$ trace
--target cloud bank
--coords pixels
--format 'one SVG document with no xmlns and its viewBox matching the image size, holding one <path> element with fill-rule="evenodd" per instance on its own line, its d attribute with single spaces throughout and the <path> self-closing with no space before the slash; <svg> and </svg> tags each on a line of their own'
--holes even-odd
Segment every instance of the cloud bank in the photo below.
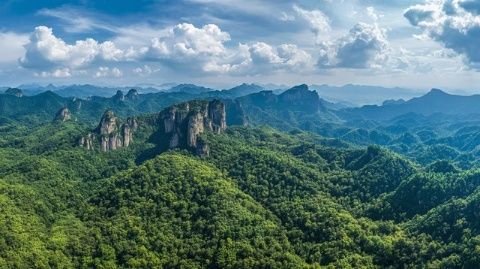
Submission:
<svg viewBox="0 0 480 269">
<path fill-rule="evenodd" d="M 404 15 L 410 24 L 423 30 L 424 35 L 442 44 L 445 48 L 450 49 L 465 57 L 466 62 L 471 66 L 476 68 L 480 68 L 480 52 L 477 45 L 480 44 L 480 2 L 471 0 L 437 0 L 435 1 L 428 1 L 422 4 L 412 6 L 405 11 Z"/>
</svg>

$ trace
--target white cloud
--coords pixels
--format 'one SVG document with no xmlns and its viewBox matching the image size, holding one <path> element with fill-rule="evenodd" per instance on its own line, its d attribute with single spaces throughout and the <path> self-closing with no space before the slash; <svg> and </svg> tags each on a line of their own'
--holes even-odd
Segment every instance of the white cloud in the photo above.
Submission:
<svg viewBox="0 0 480 269">
<path fill-rule="evenodd" d="M 116 68 L 113 68 L 111 72 L 114 77 L 120 77 L 124 74 L 123 73 L 120 69 Z"/>
<path fill-rule="evenodd" d="M 63 7 L 55 9 L 42 9 L 37 12 L 38 15 L 53 17 L 63 21 L 63 27 L 64 31 L 74 33 L 83 33 L 89 31 L 93 29 L 100 29 L 110 31 L 115 31 L 115 27 L 109 25 L 95 20 L 93 15 L 84 12 L 80 13 L 79 11 L 72 8 L 66 7 Z"/>
<path fill-rule="evenodd" d="M 198 28 L 191 24 L 185 23 L 177 25 L 169 30 L 167 35 L 162 37 L 153 38 L 148 53 L 151 58 L 172 58 L 174 57 L 178 60 L 182 60 L 194 57 L 217 56 L 221 56 L 226 53 L 225 42 L 230 40 L 230 35 L 226 32 L 222 31 L 216 24 L 208 24 L 200 28 Z"/>
<path fill-rule="evenodd" d="M 371 25 L 364 23 L 357 23 L 349 32 L 348 34 L 339 39 L 332 42 L 323 42 L 320 46 L 320 57 L 318 63 L 319 66 L 323 68 L 334 68 L 338 67 L 345 68 L 367 68 L 378 67 L 387 61 L 390 47 L 386 34 L 386 30 L 379 27 L 377 24 Z"/>
<path fill-rule="evenodd" d="M 0 63 L 13 63 L 17 61 L 25 52 L 24 46 L 28 41 L 28 35 L 11 32 L 0 32 Z"/>
<path fill-rule="evenodd" d="M 106 67 L 104 66 L 100 66 L 102 67 L 98 67 L 98 68 L 94 75 L 95 78 L 114 77 L 118 78 L 119 77 L 123 76 L 123 72 L 119 69 L 115 67 L 113 68 Z"/>
<path fill-rule="evenodd" d="M 52 29 L 45 26 L 38 26 L 30 37 L 29 43 L 25 45 L 26 53 L 20 60 L 22 67 L 40 70 L 44 69 L 67 68 L 78 68 L 86 66 L 94 61 L 121 61 L 124 57 L 124 52 L 116 47 L 111 41 L 100 43 L 95 40 L 90 38 L 76 41 L 75 44 L 68 44 L 61 39 L 55 36 Z"/>
<path fill-rule="evenodd" d="M 210 72 L 240 74 L 238 75 L 249 74 L 269 73 L 288 70 L 293 72 L 310 71 L 313 69 L 314 61 L 312 56 L 307 52 L 299 48 L 293 44 L 284 44 L 277 46 L 273 46 L 263 42 L 255 42 L 250 44 L 240 44 L 234 54 L 230 56 L 228 62 L 223 62 L 218 60 L 214 61 L 209 61 L 204 67 L 204 71 Z"/>
<path fill-rule="evenodd" d="M 480 42 L 480 17 L 478 12 L 480 9 L 480 4 L 478 1 L 456 0 L 437 0 L 433 1 L 427 1 L 423 4 L 416 5 L 412 6 L 405 11 L 404 15 L 412 25 L 424 30 L 424 35 L 440 43 L 446 48 L 451 49 L 460 55 L 463 55 L 469 65 L 478 68 L 480 67 L 480 53 L 477 46 Z"/>
<path fill-rule="evenodd" d="M 132 72 L 138 75 L 145 76 L 147 76 L 153 73 L 156 70 L 153 70 L 149 65 L 145 65 L 141 67 L 137 67 L 132 70 Z"/>
<path fill-rule="evenodd" d="M 367 15 L 375 22 L 377 22 L 381 17 L 382 19 L 383 15 L 377 13 L 377 12 L 373 6 L 368 6 L 370 7 L 366 7 Z"/>
<path fill-rule="evenodd" d="M 295 20 L 295 16 L 294 16 L 290 14 L 285 13 L 287 12 L 282 12 L 280 17 L 278 18 L 282 21 L 286 22 L 290 21 L 294 21 Z"/>
<path fill-rule="evenodd" d="M 51 77 L 56 78 L 64 78 L 71 77 L 72 75 L 71 70 L 68 68 L 63 68 L 59 69 L 56 69 L 50 72 L 45 71 L 39 72 L 35 72 L 34 74 L 39 77 L 47 78 Z"/>
<path fill-rule="evenodd" d="M 294 5 L 293 8 L 296 13 L 308 23 L 311 29 L 315 34 L 318 42 L 321 38 L 321 34 L 327 32 L 331 30 L 330 24 L 330 20 L 322 11 L 318 10 L 307 10 L 303 9 L 296 5 Z"/>
</svg>

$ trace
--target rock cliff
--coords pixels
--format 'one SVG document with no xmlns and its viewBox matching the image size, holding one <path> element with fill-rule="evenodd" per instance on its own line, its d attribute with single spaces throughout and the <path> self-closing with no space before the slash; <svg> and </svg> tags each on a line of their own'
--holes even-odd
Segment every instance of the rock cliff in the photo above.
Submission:
<svg viewBox="0 0 480 269">
<path fill-rule="evenodd" d="M 190 149 L 196 149 L 198 145 L 199 136 L 206 131 L 210 131 L 218 133 L 226 129 L 226 115 L 224 103 L 217 100 L 211 101 L 193 101 L 174 106 L 160 113 L 161 121 L 163 125 L 163 132 L 168 140 L 168 147 L 171 149 L 179 147 L 184 147 Z M 205 144 L 200 146 L 205 148 Z"/>
<path fill-rule="evenodd" d="M 114 96 L 111 98 L 114 100 L 120 102 L 125 100 L 125 97 L 122 91 L 120 90 L 118 90 Z"/>
<path fill-rule="evenodd" d="M 72 117 L 70 111 L 67 107 L 63 107 L 56 113 L 55 120 L 56 121 L 67 122 L 65 121 L 71 120 Z"/>
<path fill-rule="evenodd" d="M 126 99 L 129 100 L 133 100 L 138 99 L 138 95 L 139 95 L 138 91 L 135 89 L 130 89 L 126 95 L 125 96 Z"/>
<path fill-rule="evenodd" d="M 12 95 L 18 97 L 22 97 L 23 95 L 23 91 L 21 89 L 15 88 L 10 88 L 5 91 L 5 94 Z"/>
<path fill-rule="evenodd" d="M 128 147 L 133 141 L 134 134 L 139 128 L 144 132 L 151 131 L 155 141 L 159 144 L 159 148 L 168 149 L 184 148 L 190 150 L 200 156 L 209 156 L 209 147 L 206 141 L 200 138 L 201 134 L 207 131 L 219 133 L 225 130 L 227 126 L 225 104 L 218 100 L 208 101 L 203 101 L 197 100 L 176 105 L 168 108 L 157 114 L 141 116 L 127 119 L 125 123 L 122 124 L 112 111 L 108 110 L 103 115 L 97 128 L 79 140 L 79 145 L 87 149 L 99 148 L 103 151 L 114 150 L 123 147 Z"/>
<path fill-rule="evenodd" d="M 304 84 L 294 87 L 284 92 L 278 96 L 278 105 L 287 107 L 291 110 L 296 111 L 312 112 L 310 113 L 318 112 L 321 107 L 321 102 L 317 92 L 309 90 L 308 86 Z"/>
<path fill-rule="evenodd" d="M 79 145 L 90 150 L 95 148 L 95 145 L 99 145 L 100 150 L 103 151 L 114 150 L 123 147 L 128 147 L 133 141 L 133 135 L 138 126 L 137 120 L 133 118 L 129 118 L 123 125 L 111 110 L 107 110 L 103 115 L 97 128 L 92 132 L 83 137 L 79 141 Z"/>
</svg>

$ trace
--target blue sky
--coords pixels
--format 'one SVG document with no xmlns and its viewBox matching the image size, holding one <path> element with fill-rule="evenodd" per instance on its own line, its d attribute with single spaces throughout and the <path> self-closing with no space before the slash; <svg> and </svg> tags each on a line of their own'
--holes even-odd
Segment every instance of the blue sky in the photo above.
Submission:
<svg viewBox="0 0 480 269">
<path fill-rule="evenodd" d="M 139 0 L 135 1 L 87 0 L 68 1 L 48 0 L 4 0 L 0 5 L 0 78 L 2 86 L 36 82 L 60 84 L 87 83 L 103 85 L 123 85 L 175 83 L 194 83 L 217 87 L 225 87 L 244 82 L 265 83 L 292 85 L 301 83 L 341 85 L 350 83 L 371 85 L 396 86 L 425 89 L 433 87 L 476 90 L 480 84 L 479 68 L 480 58 L 480 0 L 307 0 L 303 1 L 217 0 Z"/>
</svg>

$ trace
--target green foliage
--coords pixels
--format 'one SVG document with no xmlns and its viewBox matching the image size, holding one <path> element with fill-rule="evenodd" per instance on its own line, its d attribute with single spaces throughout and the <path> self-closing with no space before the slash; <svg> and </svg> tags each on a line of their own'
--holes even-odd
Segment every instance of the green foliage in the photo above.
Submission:
<svg viewBox="0 0 480 269">
<path fill-rule="evenodd" d="M 289 116 L 288 134 L 266 127 L 231 127 L 222 134 L 205 133 L 202 138 L 210 147 L 210 155 L 202 159 L 187 151 L 167 152 L 158 145 L 165 142 L 150 115 L 142 117 L 143 121 L 130 147 L 108 152 L 90 151 L 77 147 L 78 138 L 85 134 L 91 126 L 78 122 L 51 122 L 38 125 L 20 124 L 18 119 L 5 119 L 0 130 L 0 268 L 330 268 L 475 268 L 479 266 L 480 227 L 478 221 L 480 170 L 462 170 L 461 162 L 470 165 L 473 159 L 452 143 L 435 143 L 436 136 L 407 128 L 392 128 L 401 139 L 386 139 L 380 131 L 362 131 L 334 130 L 337 138 L 342 133 L 360 140 L 366 138 L 389 143 L 394 140 L 398 149 L 392 151 L 390 146 L 354 146 L 342 140 L 322 137 L 300 130 L 312 128 L 319 133 L 329 126 L 316 127 L 308 124 L 298 117 L 298 111 L 283 115 L 263 110 L 269 115 L 277 115 L 279 122 Z M 476 131 L 466 128 L 457 134 L 463 136 Z M 407 153 L 409 159 L 394 151 Z M 414 159 L 411 155 L 413 151 L 419 153 Z M 415 163 L 415 159 L 422 160 L 422 165 Z"/>
</svg>

